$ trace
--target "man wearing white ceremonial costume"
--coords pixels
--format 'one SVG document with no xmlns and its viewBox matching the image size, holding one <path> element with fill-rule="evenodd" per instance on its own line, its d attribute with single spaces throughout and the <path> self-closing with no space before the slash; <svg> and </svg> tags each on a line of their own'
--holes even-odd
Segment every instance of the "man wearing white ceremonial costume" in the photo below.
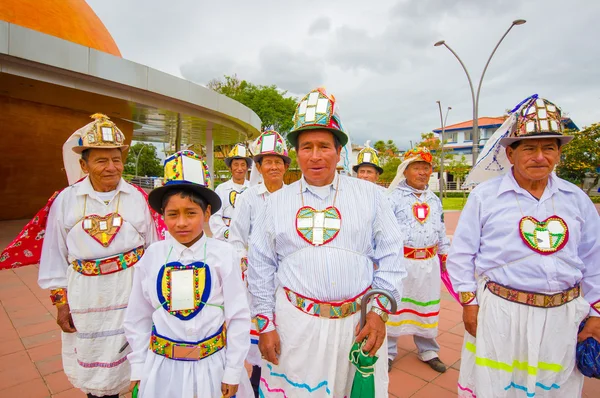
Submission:
<svg viewBox="0 0 600 398">
<path fill-rule="evenodd" d="M 282 393 L 290 397 L 343 397 L 349 395 L 355 371 L 349 360 L 349 353 L 354 341 L 364 341 L 363 351 L 380 357 L 374 368 L 375 397 L 387 397 L 388 382 L 386 349 L 379 349 L 385 339 L 385 322 L 388 314 L 374 304 L 366 317 L 366 326 L 358 331 L 360 299 L 371 288 L 386 289 L 399 303 L 402 293 L 402 278 L 406 275 L 401 254 L 402 236 L 388 201 L 373 184 L 335 173 L 341 149 L 348 139 L 336 110 L 336 100 L 321 88 L 307 94 L 298 105 L 294 118 L 294 127 L 287 138 L 297 149 L 299 166 L 303 173 L 301 179 L 270 196 L 257 219 L 250 238 L 248 280 L 252 301 L 251 307 L 260 331 L 259 347 L 264 358 L 260 389 L 264 397 L 280 397 Z"/>
<path fill-rule="evenodd" d="M 561 156 L 561 148 L 573 138 L 563 134 L 560 109 L 551 102 L 534 95 L 519 104 L 484 148 L 478 162 L 467 178 L 467 183 L 481 183 L 471 193 L 459 221 L 448 258 L 447 268 L 463 306 L 463 318 L 466 330 L 463 347 L 458 392 L 460 397 L 582 397 L 583 377 L 575 365 L 576 342 L 591 337 L 600 340 L 600 218 L 588 196 L 578 187 L 556 176 L 553 171 Z M 582 331 L 577 333 L 581 320 L 590 317 Z"/>
<path fill-rule="evenodd" d="M 130 367 L 127 358 L 128 351 L 120 352 L 119 348 L 126 342 L 123 327 L 124 310 L 127 306 L 133 279 L 133 266 L 141 257 L 148 246 L 159 238 L 144 195 L 120 177 L 123 171 L 122 150 L 126 149 L 123 133 L 104 115 L 94 114 L 95 120 L 74 133 L 63 149 L 81 156 L 79 163 L 86 177 L 62 191 L 56 198 L 50 208 L 40 261 L 38 283 L 43 289 L 52 289 L 51 299 L 57 308 L 57 322 L 62 330 L 62 354 L 64 371 L 71 383 L 92 397 L 115 397 L 129 385 Z M 65 170 L 72 170 L 74 166 L 65 160 Z"/>
<path fill-rule="evenodd" d="M 405 234 L 403 251 L 409 276 L 404 281 L 404 296 L 397 312 L 391 316 L 387 323 L 389 369 L 397 354 L 397 340 L 400 335 L 412 335 L 418 350 L 419 359 L 427 364 L 434 370 L 441 373 L 446 372 L 446 367 L 437 356 L 440 348 L 436 341 L 440 308 L 441 267 L 445 266 L 446 257 L 450 244 L 446 234 L 441 200 L 427 187 L 432 173 L 432 156 L 427 148 L 418 147 L 405 152 L 403 162 L 398 168 L 397 175 L 387 191 L 398 222 Z"/>
<path fill-rule="evenodd" d="M 384 172 L 380 165 L 380 161 L 376 151 L 370 147 L 370 141 L 367 141 L 364 148 L 357 154 L 357 164 L 353 166 L 353 171 L 357 174 L 357 178 L 377 184 L 380 175 Z M 377 186 L 383 190 L 384 188 L 378 185 Z"/>
<path fill-rule="evenodd" d="M 253 160 L 255 167 L 252 172 L 250 180 L 250 188 L 237 199 L 230 230 L 229 242 L 233 244 L 242 260 L 241 265 L 244 279 L 246 279 L 248 262 L 247 257 L 249 239 L 258 216 L 268 197 L 285 186 L 283 179 L 291 161 L 284 138 L 277 131 L 269 130 L 262 133 L 255 141 L 253 151 L 254 155 Z M 260 366 L 262 362 L 258 345 L 258 331 L 255 327 L 251 331 L 251 347 L 246 360 L 253 366 L 251 381 L 257 397 L 261 373 Z"/>
<path fill-rule="evenodd" d="M 232 178 L 216 187 L 215 191 L 221 199 L 222 205 L 220 209 L 212 215 L 209 221 L 209 226 L 213 237 L 223 241 L 228 241 L 232 219 L 238 197 L 249 187 L 249 182 L 246 178 L 248 170 L 252 165 L 252 160 L 245 145 L 241 143 L 237 143 L 231 150 L 225 160 L 225 164 L 231 170 Z"/>
</svg>

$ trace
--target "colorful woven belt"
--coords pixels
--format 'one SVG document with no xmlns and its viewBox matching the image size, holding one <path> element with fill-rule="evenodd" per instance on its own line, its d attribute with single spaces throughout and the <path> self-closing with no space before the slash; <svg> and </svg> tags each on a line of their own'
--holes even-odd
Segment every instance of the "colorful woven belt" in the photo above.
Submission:
<svg viewBox="0 0 600 398">
<path fill-rule="evenodd" d="M 495 295 L 509 301 L 540 308 L 552 308 L 561 306 L 579 297 L 580 295 L 580 285 L 555 294 L 544 294 L 518 290 L 504 286 L 492 281 L 488 281 L 485 286 Z"/>
<path fill-rule="evenodd" d="M 368 288 L 358 295 L 345 301 L 337 302 L 325 302 L 315 299 L 309 298 L 294 292 L 287 288 L 283 288 L 287 297 L 291 304 L 305 313 L 317 317 L 332 319 L 338 319 L 347 317 L 352 315 L 359 311 L 362 296 L 370 289 Z"/>
<path fill-rule="evenodd" d="M 107 275 L 127 269 L 137 263 L 144 253 L 144 247 L 140 246 L 128 252 L 102 259 L 92 260 L 74 260 L 72 263 L 74 270 L 84 275 L 89 276 Z"/>
<path fill-rule="evenodd" d="M 149 348 L 156 354 L 175 360 L 186 361 L 198 361 L 214 354 L 222 349 L 226 347 L 226 329 L 224 325 L 212 336 L 197 342 L 184 342 L 173 340 L 158 334 L 153 324 Z"/>
<path fill-rule="evenodd" d="M 433 246 L 422 248 L 415 248 L 404 246 L 404 257 L 408 259 L 419 260 L 427 260 L 434 257 L 437 253 L 437 246 Z"/>
</svg>

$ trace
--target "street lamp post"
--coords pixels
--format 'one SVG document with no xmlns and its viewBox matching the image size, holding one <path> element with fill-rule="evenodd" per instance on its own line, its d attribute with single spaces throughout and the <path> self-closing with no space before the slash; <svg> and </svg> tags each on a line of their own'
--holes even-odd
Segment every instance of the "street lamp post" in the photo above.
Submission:
<svg viewBox="0 0 600 398">
<path fill-rule="evenodd" d="M 437 47 L 442 45 L 446 47 L 456 58 L 458 60 L 467 76 L 471 92 L 473 107 L 473 159 L 472 164 L 475 165 L 478 156 L 479 148 L 479 137 L 478 114 L 478 106 L 480 91 L 483 79 L 490 62 L 493 56 L 501 43 L 514 26 L 526 23 L 526 20 L 522 19 L 518 19 L 513 21 L 511 25 L 498 42 L 494 48 L 487 61 L 480 78 L 476 95 L 469 72 L 463 62 L 454 50 L 447 45 L 444 40 L 440 40 L 433 45 Z"/>
<path fill-rule="evenodd" d="M 442 118 L 442 112 L 441 103 L 439 100 L 435 102 L 438 104 L 439 110 L 441 127 L 440 148 L 440 173 L 439 177 L 440 193 L 439 191 L 441 201 L 443 197 L 444 187 L 444 177 L 443 179 L 444 171 L 444 136 L 446 123 L 449 111 L 453 108 L 448 107 L 446 113 L 445 118 Z"/>
</svg>

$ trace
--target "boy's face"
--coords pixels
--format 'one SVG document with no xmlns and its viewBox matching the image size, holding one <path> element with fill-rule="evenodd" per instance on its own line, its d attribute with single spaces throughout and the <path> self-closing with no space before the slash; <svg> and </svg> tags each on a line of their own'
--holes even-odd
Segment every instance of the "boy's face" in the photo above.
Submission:
<svg viewBox="0 0 600 398">
<path fill-rule="evenodd" d="M 201 238 L 203 230 L 204 223 L 210 216 L 210 205 L 208 205 L 207 210 L 203 211 L 201 207 L 195 203 L 188 197 L 184 198 L 176 194 L 169 199 L 164 209 L 164 220 L 170 234 L 180 243 L 188 247 L 192 245 Z"/>
</svg>

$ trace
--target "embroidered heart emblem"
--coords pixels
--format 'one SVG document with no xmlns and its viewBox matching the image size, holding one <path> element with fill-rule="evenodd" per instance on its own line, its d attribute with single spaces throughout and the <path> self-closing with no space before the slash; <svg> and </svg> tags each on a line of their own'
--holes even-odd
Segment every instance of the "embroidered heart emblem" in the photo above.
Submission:
<svg viewBox="0 0 600 398">
<path fill-rule="evenodd" d="M 529 216 L 521 218 L 519 225 L 519 233 L 524 243 L 530 248 L 536 252 L 545 255 L 554 253 L 562 249 L 568 241 L 569 235 L 568 227 L 565 221 L 558 216 L 554 215 L 543 221 L 539 221 L 533 217 Z"/>
<path fill-rule="evenodd" d="M 321 211 L 319 211 L 309 206 L 304 206 L 298 210 L 296 217 L 296 229 L 299 235 L 308 243 L 315 246 L 323 245 L 330 242 L 337 237 L 341 227 L 341 215 L 338 209 L 331 206 Z"/>
<path fill-rule="evenodd" d="M 418 202 L 413 204 L 412 209 L 413 217 L 423 225 L 428 218 L 430 213 L 430 206 L 426 203 L 422 203 Z"/>
<path fill-rule="evenodd" d="M 104 247 L 108 247 L 112 242 L 121 228 L 124 219 L 117 213 L 111 213 L 105 216 L 93 215 L 87 215 L 82 221 L 82 229 L 90 236 Z"/>
<path fill-rule="evenodd" d="M 158 273 L 157 293 L 158 299 L 164 309 L 172 315 L 182 320 L 187 320 L 192 318 L 198 314 L 204 307 L 209 297 L 211 289 L 211 275 L 210 268 L 204 262 L 195 262 L 188 265 L 184 265 L 178 262 L 172 262 L 163 266 Z"/>
</svg>

